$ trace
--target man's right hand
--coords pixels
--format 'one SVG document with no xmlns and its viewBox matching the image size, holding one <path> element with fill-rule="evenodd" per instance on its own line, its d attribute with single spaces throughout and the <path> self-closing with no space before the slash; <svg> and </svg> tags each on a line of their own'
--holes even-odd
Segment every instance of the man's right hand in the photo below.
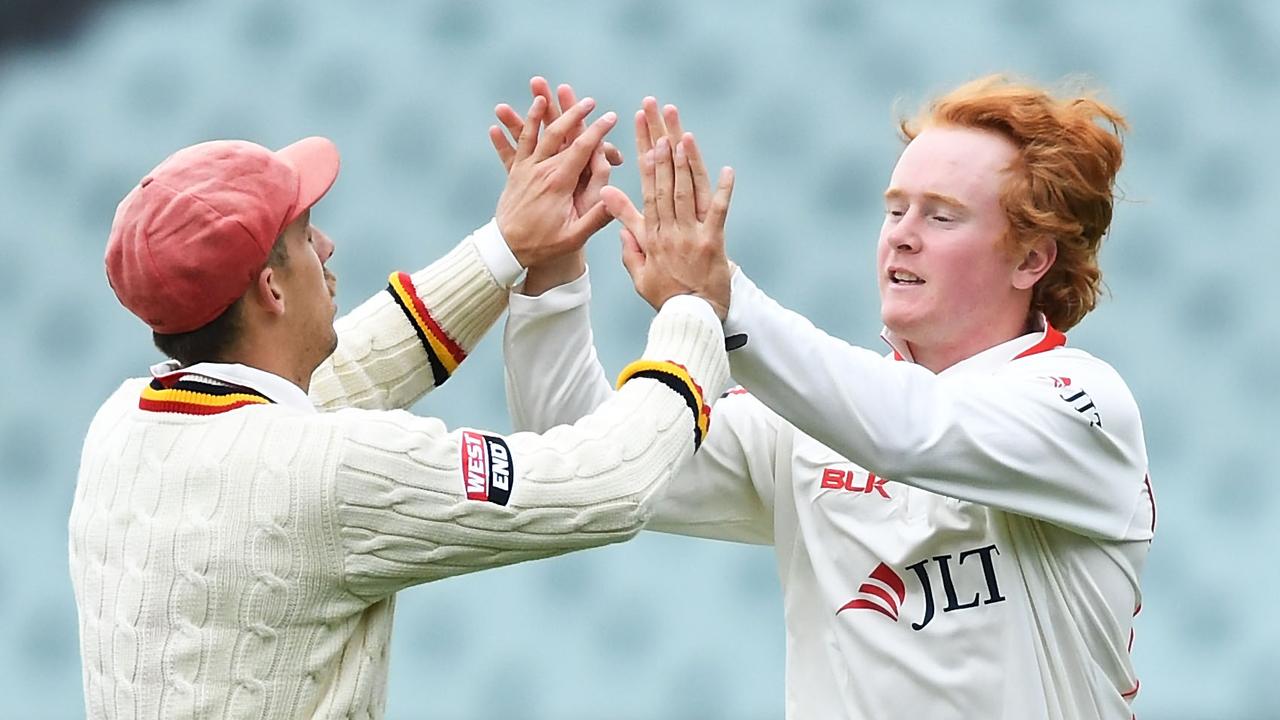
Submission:
<svg viewBox="0 0 1280 720">
<path fill-rule="evenodd" d="M 585 99 L 568 108 L 541 132 L 542 123 L 549 110 L 549 98 L 538 93 L 531 105 L 510 160 L 507 182 L 497 206 L 496 217 L 499 229 L 517 260 L 526 268 L 579 251 L 591 235 L 608 224 L 612 218 L 598 199 L 583 210 L 574 202 L 580 179 L 608 133 L 616 123 L 616 115 L 610 112 L 593 122 L 570 141 L 594 106 L 594 100 Z"/>
<path fill-rule="evenodd" d="M 586 270 L 586 248 L 528 267 L 521 294 L 536 296 L 550 289 L 570 282 L 582 276 Z M 605 140 L 597 149 L 580 177 L 574 195 L 574 207 L 581 216 L 600 200 L 599 190 L 609 183 L 611 167 L 623 164 L 622 152 Z M 506 171 L 510 172 L 515 155 L 515 146 L 524 129 L 524 118 L 508 104 L 502 103 L 495 107 L 495 114 L 501 125 L 491 126 L 489 130 L 490 139 Z M 532 97 L 544 96 L 548 104 L 543 120 L 544 125 L 552 123 L 577 103 L 576 94 L 570 85 L 562 84 L 557 88 L 554 99 L 549 83 L 543 77 L 537 76 L 530 79 L 530 92 Z M 572 143 L 586 127 L 584 122 L 580 122 L 566 135 L 566 143 Z"/>
</svg>

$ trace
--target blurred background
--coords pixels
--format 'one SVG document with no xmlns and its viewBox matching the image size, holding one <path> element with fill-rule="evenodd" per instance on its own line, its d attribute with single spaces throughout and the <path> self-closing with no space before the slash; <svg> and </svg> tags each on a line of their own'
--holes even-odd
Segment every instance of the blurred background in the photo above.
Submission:
<svg viewBox="0 0 1280 720">
<path fill-rule="evenodd" d="M 114 206 L 142 175 L 176 148 L 211 138 L 248 138 L 276 148 L 311 133 L 330 136 L 343 151 L 343 175 L 313 217 L 338 243 L 339 302 L 348 309 L 383 286 L 388 271 L 424 266 L 492 215 L 503 177 L 485 134 L 497 101 L 524 105 L 531 74 L 573 84 L 625 118 L 613 138 L 630 156 L 614 182 L 637 189 L 628 120 L 646 93 L 679 105 L 711 165 L 733 164 L 739 176 L 730 222 L 730 254 L 774 297 L 850 341 L 879 347 L 873 251 L 881 216 L 880 195 L 900 148 L 893 122 L 935 94 L 979 74 L 1004 70 L 1042 83 L 1078 76 L 1092 79 L 1133 122 L 1121 184 L 1125 194 L 1103 256 L 1111 297 L 1071 335 L 1071 342 L 1111 361 L 1129 381 L 1144 414 L 1160 518 L 1133 649 L 1142 684 L 1135 705 L 1139 719 L 1280 718 L 1280 569 L 1280 519 L 1276 290 L 1280 93 L 1280 5 L 1267 2 L 852 2 L 502 1 L 0 0 L 0 328 L 0 700 L 2 718 L 72 718 L 83 715 L 75 608 L 67 569 L 66 530 L 82 434 L 98 404 L 120 383 L 159 359 L 143 326 L 114 302 L 101 265 Z M 784 648 L 780 598 L 771 550 L 647 534 L 627 545 L 436 583 L 403 593 L 394 634 L 389 718 L 778 718 L 782 714 Z M 607 369 L 614 373 L 640 350 L 650 311 L 634 296 L 618 262 L 617 228 L 608 228 L 591 243 L 597 337 Z M 502 385 L 499 329 L 493 331 L 454 380 L 415 409 L 458 424 L 509 430 Z"/>
</svg>

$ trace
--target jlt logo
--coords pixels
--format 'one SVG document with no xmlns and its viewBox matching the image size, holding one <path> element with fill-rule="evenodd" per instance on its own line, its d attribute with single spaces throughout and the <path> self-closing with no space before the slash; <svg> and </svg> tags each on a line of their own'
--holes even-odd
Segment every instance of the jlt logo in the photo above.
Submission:
<svg viewBox="0 0 1280 720">
<path fill-rule="evenodd" d="M 867 473 L 865 480 L 857 476 L 853 470 L 847 471 L 829 467 L 823 470 L 820 487 L 826 489 L 843 490 L 868 494 L 877 493 L 885 499 L 891 498 L 883 486 L 888 481 L 884 478 L 877 477 L 874 473 Z"/>
<path fill-rule="evenodd" d="M 995 544 L 983 547 L 964 551 L 957 556 L 947 554 L 921 560 L 904 568 L 913 572 L 924 597 L 924 610 L 920 621 L 911 623 L 912 630 L 920 631 L 930 624 L 935 615 L 934 585 L 929 567 L 936 567 L 936 574 L 946 603 L 941 610 L 946 613 L 1002 602 L 1007 599 L 999 591 L 993 556 L 1001 554 Z M 875 611 L 897 622 L 900 610 L 906 598 L 906 586 L 900 575 L 886 564 L 880 563 L 857 590 L 859 595 L 838 609 L 837 614 L 846 610 L 862 609 Z M 971 562 L 968 569 L 964 569 L 965 560 L 977 556 L 985 584 L 986 593 L 975 592 L 971 599 L 962 602 L 958 594 L 953 573 L 953 557 L 955 561 L 955 572 L 976 572 L 975 563 Z"/>
</svg>

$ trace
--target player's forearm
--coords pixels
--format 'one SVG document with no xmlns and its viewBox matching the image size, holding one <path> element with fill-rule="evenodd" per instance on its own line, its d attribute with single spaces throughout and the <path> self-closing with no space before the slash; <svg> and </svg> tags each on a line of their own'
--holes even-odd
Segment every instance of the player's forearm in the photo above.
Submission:
<svg viewBox="0 0 1280 720">
<path fill-rule="evenodd" d="M 1123 533 L 1142 484 L 1145 463 L 1135 414 L 1106 387 L 1098 385 L 1099 396 L 1106 395 L 1113 419 L 1107 429 L 1092 426 L 1048 385 L 1041 387 L 1026 379 L 997 379 L 983 374 L 948 380 L 914 364 L 894 362 L 825 334 L 802 317 L 779 306 L 744 278 L 736 278 L 727 334 L 746 333 L 746 346 L 729 354 L 733 376 L 763 402 L 802 431 L 875 474 L 945 495 L 1051 520 L 1104 537 Z M 1089 368 L 1073 372 L 1078 382 L 1084 380 Z"/>
<path fill-rule="evenodd" d="M 613 390 L 597 357 L 589 316 L 590 285 L 586 272 L 536 298 L 522 292 L 512 292 L 503 345 L 509 410 L 516 429 L 540 432 L 559 424 L 571 423 L 591 412 L 612 395 Z"/>
<path fill-rule="evenodd" d="M 518 291 L 524 296 L 536 297 L 550 290 L 571 282 L 583 276 L 587 268 L 585 250 L 580 250 L 527 269 L 524 281 Z"/>
<path fill-rule="evenodd" d="M 387 288 L 337 321 L 338 348 L 314 374 L 310 392 L 315 404 L 327 410 L 348 407 L 371 409 L 404 408 L 448 379 L 504 310 L 508 284 L 514 279 L 509 268 L 495 270 L 486 255 L 492 255 L 495 244 L 503 242 L 494 224 L 490 222 L 434 263 L 414 273 L 392 273 Z"/>
<path fill-rule="evenodd" d="M 403 429 L 393 424 L 354 427 L 339 473 L 339 522 L 348 554 L 346 566 L 356 592 L 371 597 L 414 583 L 624 540 L 639 531 L 651 513 L 655 498 L 705 434 L 706 412 L 694 412 L 708 401 L 696 388 L 720 386 L 728 377 L 721 330 L 709 306 L 693 315 L 678 308 L 663 312 L 655 322 L 644 357 L 634 377 L 596 411 L 571 426 L 560 426 L 543 435 L 519 433 L 506 438 L 468 430 L 442 437 L 442 425 L 401 415 Z"/>
</svg>

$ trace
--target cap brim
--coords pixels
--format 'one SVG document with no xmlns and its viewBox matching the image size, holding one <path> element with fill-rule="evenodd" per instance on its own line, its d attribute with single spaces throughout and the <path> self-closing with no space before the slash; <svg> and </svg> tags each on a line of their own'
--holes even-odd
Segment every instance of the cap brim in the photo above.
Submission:
<svg viewBox="0 0 1280 720">
<path fill-rule="evenodd" d="M 320 200 L 332 186 L 336 179 L 340 166 L 340 157 L 335 144 L 325 137 L 312 136 L 298 141 L 275 152 L 295 170 L 299 177 L 299 191 L 295 212 L 295 218 Z"/>
</svg>

